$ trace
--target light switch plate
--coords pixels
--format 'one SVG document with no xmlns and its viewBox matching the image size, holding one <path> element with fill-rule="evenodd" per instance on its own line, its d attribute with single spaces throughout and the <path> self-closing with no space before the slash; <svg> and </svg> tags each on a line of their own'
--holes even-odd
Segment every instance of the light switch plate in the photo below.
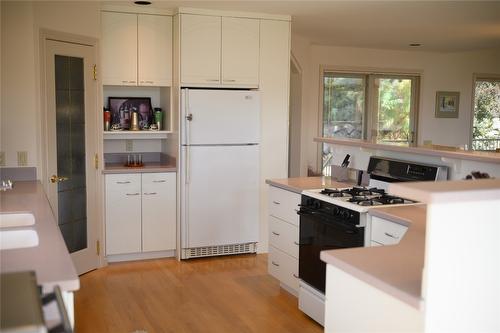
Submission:
<svg viewBox="0 0 500 333">
<path fill-rule="evenodd" d="M 26 151 L 18 151 L 17 154 L 17 161 L 18 166 L 27 166 L 28 164 L 28 152 Z"/>
<path fill-rule="evenodd" d="M 128 153 L 129 152 L 133 151 L 133 141 L 131 140 L 125 140 L 125 149 Z"/>
<path fill-rule="evenodd" d="M 6 165 L 5 156 L 5 152 L 1 151 L 0 154 L 0 166 L 4 166 Z"/>
</svg>

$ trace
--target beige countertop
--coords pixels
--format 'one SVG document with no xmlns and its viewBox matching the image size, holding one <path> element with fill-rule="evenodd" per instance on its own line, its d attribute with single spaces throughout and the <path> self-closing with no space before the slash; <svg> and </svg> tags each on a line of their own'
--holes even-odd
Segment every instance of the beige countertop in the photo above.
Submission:
<svg viewBox="0 0 500 333">
<path fill-rule="evenodd" d="M 313 141 L 318 142 L 342 145 L 352 146 L 389 151 L 393 151 L 414 154 L 443 157 L 462 160 L 470 160 L 491 163 L 500 164 L 500 153 L 491 152 L 475 151 L 462 150 L 458 148 L 434 145 L 435 146 L 429 146 L 407 147 L 394 145 L 373 143 L 365 140 L 354 140 L 333 138 L 317 137 Z"/>
<path fill-rule="evenodd" d="M 333 180 L 329 177 L 298 177 L 294 178 L 276 179 L 270 179 L 266 180 L 267 184 L 300 194 L 304 190 L 312 189 L 329 188 L 341 188 L 352 187 L 355 183 L 342 182 L 338 182 Z"/>
<path fill-rule="evenodd" d="M 102 172 L 104 174 L 112 174 L 135 173 L 146 173 L 169 172 L 176 172 L 177 170 L 175 163 L 171 164 L 159 163 L 150 163 L 146 164 L 142 167 L 136 168 L 131 167 L 127 167 L 122 164 L 118 163 L 107 163 L 104 168 Z"/>
<path fill-rule="evenodd" d="M 394 183 L 389 185 L 389 193 L 411 199 L 417 201 L 430 204 L 433 203 L 446 203 L 472 201 L 485 200 L 494 200 L 500 198 L 500 179 L 478 179 L 476 180 L 463 180 L 431 182 L 410 182 Z"/>
<path fill-rule="evenodd" d="M 325 251 L 321 252 L 321 259 L 328 264 L 334 265 L 357 278 L 385 292 L 417 309 L 421 309 L 422 303 L 421 293 L 422 279 L 422 271 L 424 264 L 426 217 L 426 206 L 421 204 L 416 206 L 404 206 L 377 208 L 369 210 L 369 214 L 409 226 L 409 228 L 399 244 L 374 247 L 368 247 Z"/>
<path fill-rule="evenodd" d="M 0 269 L 2 273 L 32 270 L 36 271 L 37 281 L 44 293 L 52 292 L 54 285 L 59 285 L 62 291 L 74 291 L 79 289 L 79 279 L 72 261 L 55 220 L 46 195 L 40 182 L 36 181 L 28 181 L 24 182 L 15 182 L 13 189 L 0 193 L 0 212 L 31 212 L 35 218 L 35 228 L 39 238 L 39 246 L 21 249 L 0 250 Z"/>
</svg>

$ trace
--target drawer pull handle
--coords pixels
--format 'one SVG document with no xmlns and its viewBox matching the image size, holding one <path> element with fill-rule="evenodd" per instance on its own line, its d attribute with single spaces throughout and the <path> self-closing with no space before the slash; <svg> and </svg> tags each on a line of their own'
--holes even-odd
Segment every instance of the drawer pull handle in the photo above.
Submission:
<svg viewBox="0 0 500 333">
<path fill-rule="evenodd" d="M 297 279 L 300 277 L 294 273 L 293 276 L 293 277 Z"/>
<path fill-rule="evenodd" d="M 211 82 L 219 82 L 219 79 L 206 79 L 206 81 Z"/>
<path fill-rule="evenodd" d="M 140 193 L 126 193 L 127 196 L 135 196 L 140 195 Z"/>
<path fill-rule="evenodd" d="M 398 239 L 400 237 L 397 237 L 389 233 L 385 232 L 384 233 L 385 235 L 392 238 Z"/>
<path fill-rule="evenodd" d="M 300 245 L 298 242 L 294 241 L 294 244 L 298 246 Z"/>
<path fill-rule="evenodd" d="M 167 181 L 165 180 L 153 180 L 153 183 L 164 183 Z"/>
<path fill-rule="evenodd" d="M 272 264 L 275 266 L 279 267 L 280 265 L 276 263 L 273 261 L 272 260 Z"/>
<path fill-rule="evenodd" d="M 120 184 L 128 184 L 132 182 L 128 181 L 118 181 L 115 183 Z"/>
<path fill-rule="evenodd" d="M 236 82 L 236 80 L 234 79 L 224 79 L 225 82 Z"/>
<path fill-rule="evenodd" d="M 144 195 L 155 195 L 158 193 L 154 192 L 145 192 Z"/>
<path fill-rule="evenodd" d="M 274 204 L 279 205 L 280 205 L 280 202 L 274 201 L 273 202 Z"/>
<path fill-rule="evenodd" d="M 272 231 L 272 235 L 273 234 L 277 236 L 280 236 L 280 234 L 275 232 L 276 231 Z"/>
</svg>

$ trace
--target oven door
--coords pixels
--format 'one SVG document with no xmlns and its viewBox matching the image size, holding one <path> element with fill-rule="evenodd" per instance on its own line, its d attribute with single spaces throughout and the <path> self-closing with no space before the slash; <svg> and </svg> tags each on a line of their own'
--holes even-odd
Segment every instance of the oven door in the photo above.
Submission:
<svg viewBox="0 0 500 333">
<path fill-rule="evenodd" d="M 330 216 L 326 216 L 314 211 L 299 210 L 300 220 L 299 259 L 299 278 L 311 286 L 324 293 L 325 292 L 326 264 L 320 260 L 320 252 L 324 250 L 339 249 L 357 247 L 362 247 L 364 244 L 364 228 L 359 228 L 353 225 L 349 225 L 342 222 L 341 219 Z"/>
</svg>

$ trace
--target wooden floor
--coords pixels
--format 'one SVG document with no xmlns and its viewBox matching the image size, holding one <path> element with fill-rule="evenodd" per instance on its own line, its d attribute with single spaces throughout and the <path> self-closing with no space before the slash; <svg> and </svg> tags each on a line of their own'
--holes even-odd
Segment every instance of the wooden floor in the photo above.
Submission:
<svg viewBox="0 0 500 333">
<path fill-rule="evenodd" d="M 76 294 L 75 301 L 76 333 L 166 332 L 232 332 L 236 333 L 253 332 L 323 332 L 322 327 L 298 310 L 296 298 L 280 288 L 277 280 L 267 274 L 267 254 L 197 259 L 179 262 L 173 259 L 150 260 L 115 264 L 80 276 L 81 288 Z"/>
</svg>

